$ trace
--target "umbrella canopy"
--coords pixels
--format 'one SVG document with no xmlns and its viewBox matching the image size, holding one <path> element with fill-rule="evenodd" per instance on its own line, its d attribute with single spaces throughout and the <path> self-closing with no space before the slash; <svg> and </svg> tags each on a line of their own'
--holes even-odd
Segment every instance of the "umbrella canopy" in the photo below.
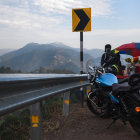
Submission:
<svg viewBox="0 0 140 140">
<path fill-rule="evenodd" d="M 140 56 L 140 43 L 128 43 L 130 44 L 125 44 L 120 46 L 113 50 L 114 53 L 125 54 L 131 55 L 135 57 L 136 56 Z"/>
</svg>

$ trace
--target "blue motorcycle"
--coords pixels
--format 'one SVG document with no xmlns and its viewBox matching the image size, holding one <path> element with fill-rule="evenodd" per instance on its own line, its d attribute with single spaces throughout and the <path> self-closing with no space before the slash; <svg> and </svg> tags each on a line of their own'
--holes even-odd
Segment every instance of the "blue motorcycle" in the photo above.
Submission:
<svg viewBox="0 0 140 140">
<path fill-rule="evenodd" d="M 106 117 L 110 116 L 110 110 L 108 106 L 109 106 L 109 101 L 110 99 L 116 101 L 117 99 L 113 96 L 111 92 L 112 90 L 112 85 L 119 82 L 118 81 L 117 77 L 114 74 L 110 73 L 105 73 L 105 70 L 101 67 L 95 67 L 89 66 L 89 70 L 90 70 L 88 78 L 92 86 L 92 90 L 88 93 L 87 101 L 87 105 L 90 111 L 97 115 L 101 116 L 102 117 Z"/>
<path fill-rule="evenodd" d="M 90 111 L 95 114 L 101 117 L 112 117 L 113 121 L 112 122 L 107 128 L 110 128 L 114 122 L 115 123 L 119 118 L 125 125 L 127 121 L 128 121 L 134 130 L 140 135 L 140 75 L 138 74 L 133 75 L 128 79 L 120 83 L 118 83 L 117 77 L 113 74 L 109 73 L 105 73 L 105 70 L 101 67 L 97 67 L 88 65 L 89 80 L 92 86 L 92 88 L 87 97 L 87 105 Z"/>
</svg>

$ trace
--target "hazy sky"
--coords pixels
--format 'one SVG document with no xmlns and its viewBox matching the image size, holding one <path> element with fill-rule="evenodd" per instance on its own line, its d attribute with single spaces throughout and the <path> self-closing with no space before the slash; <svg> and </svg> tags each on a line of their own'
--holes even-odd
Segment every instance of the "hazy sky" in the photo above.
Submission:
<svg viewBox="0 0 140 140">
<path fill-rule="evenodd" d="M 104 45 L 109 42 L 114 48 L 125 43 L 134 42 L 140 42 L 140 0 L 0 0 L 0 48 L 12 48 L 16 49 L 24 46 L 28 43 L 33 42 L 44 44 L 54 42 L 61 42 L 67 45 L 78 48 L 80 44 L 79 38 L 80 34 L 79 32 L 72 32 L 72 8 L 87 8 L 91 7 L 92 23 L 92 32 L 84 32 L 84 48 L 100 48 L 104 49 Z"/>
</svg>

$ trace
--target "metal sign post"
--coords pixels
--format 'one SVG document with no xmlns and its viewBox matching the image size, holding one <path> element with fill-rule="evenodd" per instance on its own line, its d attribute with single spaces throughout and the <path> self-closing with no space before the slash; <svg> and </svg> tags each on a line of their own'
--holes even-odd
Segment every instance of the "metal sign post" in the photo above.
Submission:
<svg viewBox="0 0 140 140">
<path fill-rule="evenodd" d="M 80 32 L 80 74 L 83 74 L 83 32 Z M 84 106 L 84 94 L 82 86 L 80 89 L 81 95 L 81 105 L 83 109 Z"/>
<path fill-rule="evenodd" d="M 79 9 L 72 9 L 72 31 L 75 32 L 80 32 L 80 73 L 83 74 L 83 32 L 86 31 L 91 31 L 91 8 L 81 8 Z"/>
<path fill-rule="evenodd" d="M 86 31 L 91 31 L 91 8 L 81 8 L 79 9 L 72 9 L 72 31 L 75 32 L 80 32 L 80 74 L 83 74 L 83 32 Z M 81 99 L 82 107 L 84 106 L 84 95 L 83 88 L 80 88 L 81 95 Z"/>
<path fill-rule="evenodd" d="M 83 32 L 80 32 L 80 74 L 83 74 Z"/>
<path fill-rule="evenodd" d="M 86 31 L 91 31 L 91 8 L 81 8 L 79 9 L 72 9 L 72 31 L 75 32 L 80 32 L 80 74 L 83 74 L 83 32 Z M 82 107 L 84 106 L 84 93 L 83 88 L 80 88 L 81 95 L 81 99 Z"/>
</svg>

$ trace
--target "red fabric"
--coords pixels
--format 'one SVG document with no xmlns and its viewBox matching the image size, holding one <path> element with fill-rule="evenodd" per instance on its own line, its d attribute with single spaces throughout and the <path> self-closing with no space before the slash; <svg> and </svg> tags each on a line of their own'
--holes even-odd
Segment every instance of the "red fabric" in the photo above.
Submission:
<svg viewBox="0 0 140 140">
<path fill-rule="evenodd" d="M 136 48 L 135 47 L 134 43 L 131 43 L 122 45 L 121 46 L 116 48 L 117 50 L 124 51 L 133 51 L 131 50 Z"/>
<path fill-rule="evenodd" d="M 137 67 L 137 73 L 140 73 L 140 67 Z"/>
<path fill-rule="evenodd" d="M 135 58 L 134 56 L 134 61 L 140 60 L 139 59 L 139 57 L 137 55 Z"/>
<path fill-rule="evenodd" d="M 122 45 L 121 46 L 116 48 L 116 50 L 121 51 L 132 51 L 132 54 L 130 55 L 135 56 L 140 56 L 140 50 L 136 50 L 135 43 L 131 43 Z"/>
<path fill-rule="evenodd" d="M 140 50 L 136 50 L 134 53 L 134 56 L 140 56 Z"/>
<path fill-rule="evenodd" d="M 121 79 L 128 78 L 128 76 L 117 75 L 117 79 Z"/>
</svg>

